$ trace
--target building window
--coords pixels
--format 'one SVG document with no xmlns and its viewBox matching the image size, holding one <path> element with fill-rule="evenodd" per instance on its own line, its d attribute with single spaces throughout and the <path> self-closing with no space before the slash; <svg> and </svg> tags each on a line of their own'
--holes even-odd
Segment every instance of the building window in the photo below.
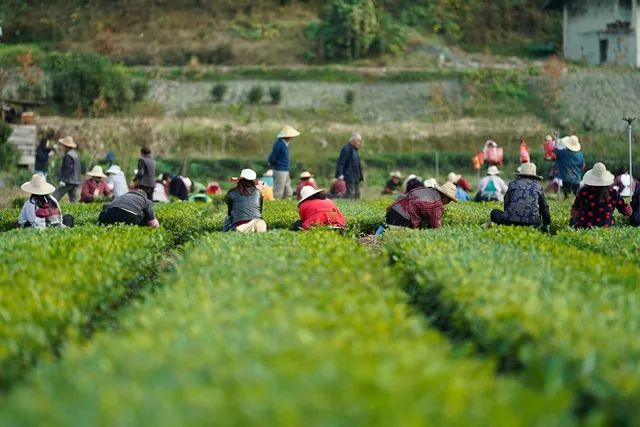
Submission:
<svg viewBox="0 0 640 427">
<path fill-rule="evenodd" d="M 605 39 L 599 41 L 599 50 L 600 64 L 604 64 L 607 62 L 608 46 L 608 41 L 609 40 Z"/>
<path fill-rule="evenodd" d="M 632 8 L 632 0 L 619 0 L 619 7 L 622 9 L 631 10 Z"/>
</svg>

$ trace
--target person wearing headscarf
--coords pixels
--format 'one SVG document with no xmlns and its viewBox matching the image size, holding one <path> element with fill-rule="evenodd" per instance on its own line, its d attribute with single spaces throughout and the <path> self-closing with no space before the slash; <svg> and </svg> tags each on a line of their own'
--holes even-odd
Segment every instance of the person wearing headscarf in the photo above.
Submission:
<svg viewBox="0 0 640 427">
<path fill-rule="evenodd" d="M 613 216 L 614 210 L 625 216 L 632 216 L 632 209 L 612 186 L 614 181 L 614 177 L 612 173 L 608 171 L 603 163 L 599 162 L 594 165 L 592 169 L 586 172 L 583 179 L 584 186 L 578 193 L 571 209 L 571 215 L 570 224 L 576 228 L 587 228 L 600 227 L 607 228 L 616 224 Z"/>
<path fill-rule="evenodd" d="M 254 170 L 248 169 L 242 170 L 239 178 L 232 178 L 236 183 L 236 187 L 229 191 L 225 197 L 228 209 L 228 213 L 223 225 L 223 231 L 254 232 L 266 232 L 267 226 L 262 217 L 263 203 L 263 197 L 256 185 L 257 176 Z"/>
<path fill-rule="evenodd" d="M 388 208 L 386 216 L 386 224 L 411 228 L 440 228 L 442 225 L 442 217 L 445 205 L 452 201 L 457 202 L 455 185 L 448 182 L 443 185 L 432 188 L 425 187 L 421 184 L 401 197 Z"/>
<path fill-rule="evenodd" d="M 504 197 L 504 211 L 496 209 L 492 210 L 490 216 L 492 222 L 497 224 L 508 225 L 537 226 L 538 225 L 549 226 L 551 222 L 549 207 L 545 198 L 543 189 L 539 182 L 543 178 L 537 175 L 537 169 L 535 164 L 528 162 L 521 165 L 516 173 L 518 178 L 510 183 L 507 191 Z"/>
</svg>

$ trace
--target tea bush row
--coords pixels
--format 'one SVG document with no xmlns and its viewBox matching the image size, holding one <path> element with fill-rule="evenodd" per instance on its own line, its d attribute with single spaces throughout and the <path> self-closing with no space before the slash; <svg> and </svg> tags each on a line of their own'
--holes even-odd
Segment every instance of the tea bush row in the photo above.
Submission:
<svg viewBox="0 0 640 427">
<path fill-rule="evenodd" d="M 516 369 L 525 383 L 540 390 L 567 388 L 573 390 L 576 413 L 614 425 L 637 425 L 640 421 L 637 410 L 640 399 L 640 342 L 636 339 L 640 329 L 640 265 L 630 256 L 610 256 L 611 252 L 624 250 L 623 246 L 596 244 L 595 250 L 591 243 L 600 240 L 611 244 L 619 234 L 629 235 L 623 241 L 637 240 L 640 234 L 636 229 L 604 230 L 547 236 L 530 229 L 503 227 L 485 230 L 475 227 L 456 227 L 436 231 L 392 232 L 385 236 L 386 251 L 397 268 L 404 273 L 407 289 L 415 304 L 428 314 L 434 324 L 456 336 L 474 341 L 481 350 L 499 356 L 502 370 Z"/>
<path fill-rule="evenodd" d="M 123 317 L 119 331 L 97 337 L 90 345 L 70 347 L 59 364 L 39 367 L 28 383 L 15 389 L 0 405 L 0 425 L 36 425 L 45 419 L 52 425 L 256 425 L 305 426 L 398 425 L 452 425 L 535 426 L 572 425 L 565 392 L 536 393 L 507 378 L 495 377 L 493 364 L 458 355 L 442 336 L 426 328 L 423 319 L 411 313 L 394 273 L 382 258 L 329 230 L 304 233 L 277 231 L 265 235 L 217 234 L 188 245 L 175 270 L 163 279 L 167 286 Z"/>
<path fill-rule="evenodd" d="M 40 358 L 54 356 L 64 341 L 81 335 L 82 328 L 88 326 L 92 315 L 103 310 L 108 311 L 111 305 L 126 297 L 132 286 L 137 286 L 139 281 L 155 268 L 158 255 L 167 248 L 170 239 L 167 233 L 156 230 L 127 227 L 95 227 L 87 226 L 70 229 L 52 229 L 44 233 L 37 230 L 18 230 L 4 233 L 0 239 L 0 257 L 3 267 L 0 272 L 0 389 L 5 388 L 17 379 Z"/>
</svg>

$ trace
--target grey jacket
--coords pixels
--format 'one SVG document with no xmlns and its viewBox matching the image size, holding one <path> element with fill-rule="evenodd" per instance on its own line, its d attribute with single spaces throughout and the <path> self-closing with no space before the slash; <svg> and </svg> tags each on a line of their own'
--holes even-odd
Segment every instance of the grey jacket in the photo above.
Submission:
<svg viewBox="0 0 640 427">
<path fill-rule="evenodd" d="M 248 196 L 245 196 L 240 193 L 238 189 L 233 189 L 228 192 L 225 199 L 228 207 L 228 217 L 225 221 L 225 225 L 222 231 L 227 231 L 232 228 L 232 225 L 240 221 L 249 221 L 255 219 L 262 218 L 263 197 L 260 191 L 255 187 Z"/>
<path fill-rule="evenodd" d="M 77 153 L 74 149 L 70 149 L 63 157 L 62 165 L 60 175 L 60 180 L 67 184 L 76 184 L 78 185 L 82 183 L 81 169 L 81 165 L 79 157 Z"/>
<path fill-rule="evenodd" d="M 156 163 L 154 159 L 150 155 L 146 155 L 141 157 L 138 161 L 138 171 L 136 175 L 136 179 L 139 185 L 147 187 L 155 187 Z"/>
<path fill-rule="evenodd" d="M 117 197 L 112 202 L 104 204 L 102 210 L 107 211 L 114 208 L 122 209 L 144 218 L 146 222 L 156 219 L 153 209 L 153 204 L 142 190 L 134 190 Z"/>
</svg>

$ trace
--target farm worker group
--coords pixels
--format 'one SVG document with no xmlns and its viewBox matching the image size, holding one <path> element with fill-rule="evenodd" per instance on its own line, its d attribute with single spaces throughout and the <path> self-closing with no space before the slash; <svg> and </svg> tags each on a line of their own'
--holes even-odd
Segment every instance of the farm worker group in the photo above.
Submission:
<svg viewBox="0 0 640 427">
<path fill-rule="evenodd" d="M 82 181 L 79 158 L 73 138 L 68 136 L 59 140 L 64 152 L 58 189 L 46 182 L 47 168 L 41 162 L 38 173 L 20 187 L 31 196 L 23 205 L 18 220 L 20 226 L 41 228 L 73 225 L 73 217 L 62 214 L 58 200 L 66 194 L 71 202 L 77 201 L 80 186 L 80 202 L 112 201 L 105 203 L 97 219 L 100 224 L 121 223 L 154 227 L 160 226 L 153 209 L 153 202 L 158 200 L 158 193 L 182 200 L 207 200 L 205 192 L 220 193 L 220 184 L 212 183 L 207 187 L 193 183 L 186 177 L 166 173 L 156 178 L 156 163 L 147 147 L 141 149 L 134 181 L 134 187 L 130 190 L 120 166 L 113 164 L 104 172 L 101 166 L 95 165 L 86 174 L 86 179 Z M 290 126 L 285 126 L 278 134 L 268 161 L 271 168 L 259 179 L 253 169 L 243 169 L 238 177 L 230 179 L 236 184 L 225 196 L 227 213 L 222 231 L 263 232 L 268 229 L 262 215 L 264 200 L 297 196 L 299 219 L 292 225 L 293 229 L 305 230 L 313 226 L 322 225 L 344 230 L 348 221 L 332 200 L 337 197 L 360 199 L 360 187 L 363 177 L 359 151 L 364 139 L 355 131 L 341 150 L 331 191 L 320 189 L 309 171 L 302 172 L 294 193 L 291 185 L 289 144 L 301 133 Z M 597 163 L 582 176 L 585 161 L 577 136 L 568 136 L 556 142 L 547 138 L 544 148 L 547 155 L 555 159 L 558 177 L 566 194 L 577 194 L 571 209 L 570 224 L 576 228 L 609 227 L 615 224 L 613 217 L 614 210 L 630 218 L 630 224 L 640 226 L 640 185 L 633 192 L 630 206 L 621 196 L 621 192 L 631 195 L 631 176 L 621 175 L 618 181 L 603 163 Z M 490 219 L 494 224 L 548 227 L 551 223 L 549 209 L 535 164 L 525 160 L 515 172 L 516 179 L 506 184 L 497 165 L 501 155 L 495 141 L 489 140 L 485 145 L 486 156 L 491 159 L 486 175 L 479 181 L 475 201 L 502 201 L 504 208 L 491 210 Z M 451 172 L 442 186 L 433 177 L 424 181 L 415 175 L 409 175 L 403 183 L 401 171 L 393 171 L 385 185 L 382 194 L 398 194 L 396 200 L 388 207 L 385 218 L 386 225 L 414 228 L 440 228 L 446 204 L 469 200 L 470 185 L 461 175 Z M 521 140 L 521 160 L 524 150 L 529 150 Z M 44 153 L 48 149 L 46 144 L 40 148 Z M 190 196 L 192 188 L 196 194 Z"/>
</svg>

